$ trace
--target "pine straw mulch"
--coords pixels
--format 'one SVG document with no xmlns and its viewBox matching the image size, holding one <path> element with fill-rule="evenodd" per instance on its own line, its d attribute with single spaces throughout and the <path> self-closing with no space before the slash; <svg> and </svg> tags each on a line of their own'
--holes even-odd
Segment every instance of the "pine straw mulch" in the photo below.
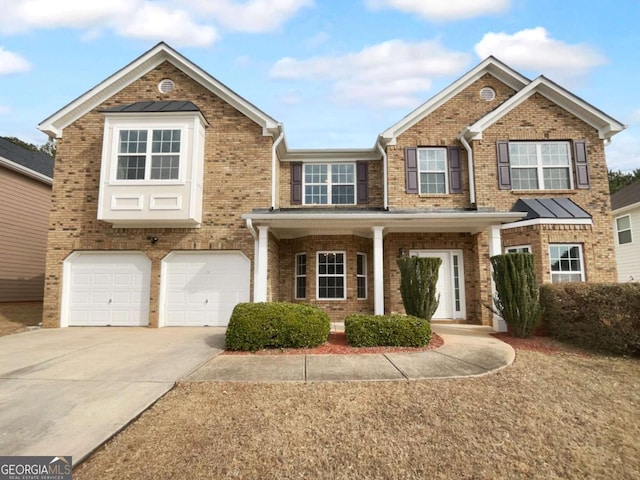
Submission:
<svg viewBox="0 0 640 480">
<path fill-rule="evenodd" d="M 225 350 L 221 355 L 285 355 L 318 354 L 370 354 L 400 352 L 416 352 L 430 350 L 441 347 L 444 343 L 441 337 L 433 332 L 430 344 L 423 347 L 355 347 L 349 346 L 344 332 L 331 332 L 326 343 L 318 347 L 306 348 L 292 348 L 280 349 L 276 348 L 264 349 L 254 352 Z"/>
<path fill-rule="evenodd" d="M 640 477 L 640 360 L 527 349 L 519 345 L 515 364 L 495 374 L 476 378 L 389 382 L 287 383 L 181 383 L 72 472 L 74 479 L 216 479 L 220 478 L 259 479 L 481 479 L 636 479 Z"/>
</svg>

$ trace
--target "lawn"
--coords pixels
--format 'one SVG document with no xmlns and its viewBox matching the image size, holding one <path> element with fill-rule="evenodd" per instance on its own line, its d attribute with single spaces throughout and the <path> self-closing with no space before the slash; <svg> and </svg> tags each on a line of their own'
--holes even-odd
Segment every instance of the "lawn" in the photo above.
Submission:
<svg viewBox="0 0 640 480">
<path fill-rule="evenodd" d="M 446 479 L 640 479 L 640 360 L 585 355 L 573 352 L 547 353 L 518 349 L 515 364 L 499 373 L 479 378 L 406 382 L 288 384 L 214 383 L 182 383 L 74 471 L 74 479 L 175 479 L 256 478 L 343 479 L 366 478 L 399 479 L 441 478 Z"/>
<path fill-rule="evenodd" d="M 42 302 L 14 302 L 10 303 L 0 303 L 0 336 L 26 331 L 28 326 L 37 326 L 42 320 Z"/>
</svg>

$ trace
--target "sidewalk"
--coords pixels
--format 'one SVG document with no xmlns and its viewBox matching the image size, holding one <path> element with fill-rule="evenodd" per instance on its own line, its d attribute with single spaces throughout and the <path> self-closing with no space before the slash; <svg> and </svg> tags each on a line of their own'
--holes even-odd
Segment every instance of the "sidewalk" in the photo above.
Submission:
<svg viewBox="0 0 640 480">
<path fill-rule="evenodd" d="M 353 355 L 270 355 L 266 356 L 252 355 L 218 355 L 187 377 L 184 381 L 283 382 L 362 381 L 410 380 L 436 378 L 452 378 L 482 376 L 503 369 L 513 362 L 515 353 L 511 346 L 491 336 L 493 331 L 490 327 L 470 325 L 442 325 L 432 324 L 434 331 L 443 338 L 445 345 L 435 350 L 412 353 L 359 354 Z"/>
</svg>

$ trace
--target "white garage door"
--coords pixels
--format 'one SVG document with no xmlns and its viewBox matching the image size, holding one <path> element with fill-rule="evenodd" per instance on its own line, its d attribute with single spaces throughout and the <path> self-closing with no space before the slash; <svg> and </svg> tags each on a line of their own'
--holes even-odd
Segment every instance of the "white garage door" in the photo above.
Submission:
<svg viewBox="0 0 640 480">
<path fill-rule="evenodd" d="M 234 308 L 238 303 L 249 301 L 250 291 L 250 261 L 240 252 L 210 252 L 206 253 L 172 252 L 163 262 L 163 279 L 165 291 L 163 313 L 163 324 L 167 326 L 226 326 Z"/>
<path fill-rule="evenodd" d="M 149 298 L 151 261 L 142 253 L 98 253 L 78 252 L 67 260 L 69 279 L 67 283 L 68 289 L 67 324 L 71 326 L 147 326 L 149 316 Z"/>
</svg>

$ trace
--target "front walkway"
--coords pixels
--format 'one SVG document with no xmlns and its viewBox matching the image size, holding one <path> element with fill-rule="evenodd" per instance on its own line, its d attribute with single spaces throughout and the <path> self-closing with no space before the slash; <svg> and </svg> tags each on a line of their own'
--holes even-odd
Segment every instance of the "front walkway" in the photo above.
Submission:
<svg viewBox="0 0 640 480">
<path fill-rule="evenodd" d="M 214 358 L 187 377 L 186 381 L 279 382 L 366 381 L 409 380 L 436 378 L 451 378 L 480 376 L 500 370 L 511 364 L 516 356 L 512 347 L 490 335 L 493 331 L 490 327 L 470 325 L 442 325 L 432 324 L 434 331 L 444 339 L 444 346 L 436 350 L 412 353 L 359 354 L 351 355 L 221 355 Z"/>
</svg>

